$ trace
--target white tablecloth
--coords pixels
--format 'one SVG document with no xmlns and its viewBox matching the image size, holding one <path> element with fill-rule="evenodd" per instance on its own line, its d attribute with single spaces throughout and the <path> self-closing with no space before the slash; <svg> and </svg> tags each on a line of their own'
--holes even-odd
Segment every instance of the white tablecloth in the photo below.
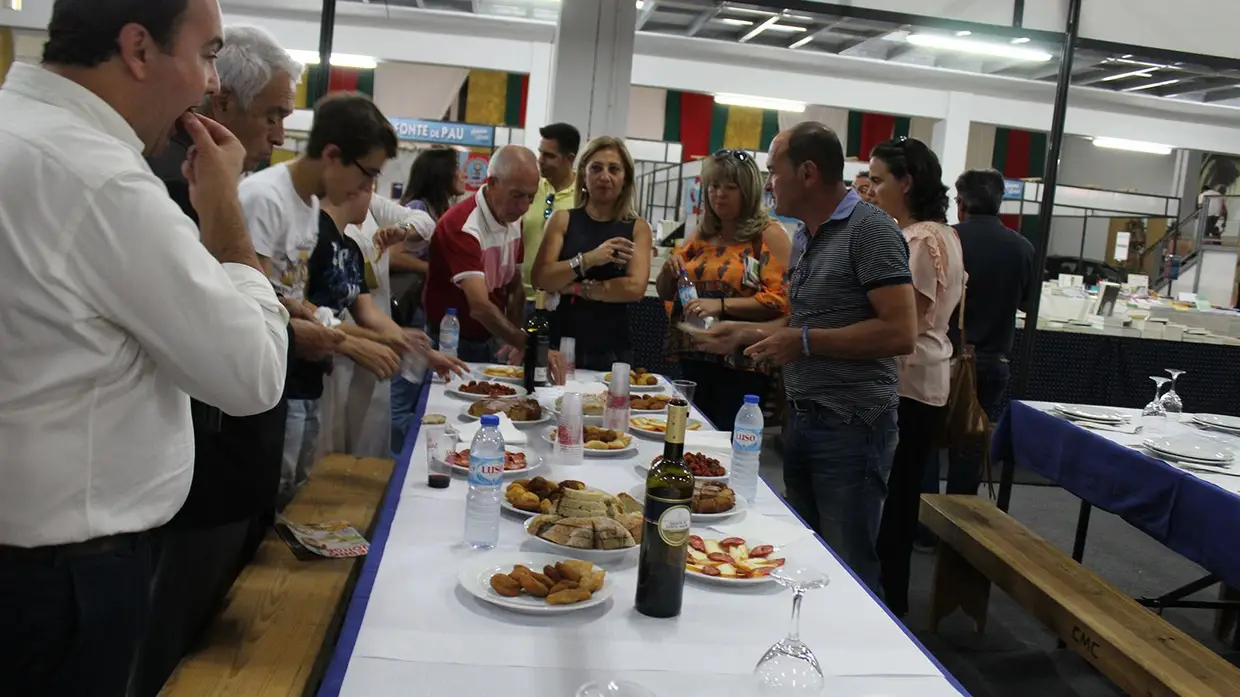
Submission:
<svg viewBox="0 0 1240 697">
<path fill-rule="evenodd" d="M 758 694 L 749 681 L 753 667 L 768 647 L 787 634 L 792 595 L 775 584 L 736 590 L 687 581 L 682 615 L 674 620 L 655 620 L 635 613 L 636 555 L 608 567 L 607 583 L 615 585 L 615 598 L 601 606 L 553 618 L 514 614 L 473 598 L 457 584 L 461 562 L 490 553 L 463 546 L 465 480 L 457 477 L 446 491 L 427 488 L 424 436 L 420 434 L 340 694 L 349 697 L 374 697 L 443 694 L 442 689 L 461 696 L 568 697 L 586 680 L 613 676 L 638 682 L 662 697 L 683 697 Z M 791 565 L 816 567 L 831 576 L 830 586 L 808 593 L 803 609 L 802 637 L 818 657 L 828 680 L 827 695 L 933 697 L 962 694 L 920 646 L 814 536 L 806 536 L 779 550 Z M 645 480 L 636 463 L 647 462 L 662 450 L 661 442 L 634 436 L 640 452 L 626 458 L 588 458 L 581 467 L 546 466 L 537 473 L 552 479 L 573 478 L 612 492 L 628 491 Z M 526 520 L 504 513 L 498 551 L 548 551 L 528 538 L 520 525 Z M 465 403 L 434 385 L 426 409 L 460 423 L 459 411 Z M 801 525 L 768 486 L 763 485 L 753 511 Z M 551 447 L 537 436 L 532 447 L 549 457 Z M 545 425 L 530 432 L 541 437 Z"/>
</svg>

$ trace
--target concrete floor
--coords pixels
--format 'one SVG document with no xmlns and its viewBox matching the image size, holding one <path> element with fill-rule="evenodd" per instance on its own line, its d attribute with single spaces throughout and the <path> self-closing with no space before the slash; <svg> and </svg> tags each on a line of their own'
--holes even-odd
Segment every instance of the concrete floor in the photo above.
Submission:
<svg viewBox="0 0 1240 697">
<path fill-rule="evenodd" d="M 914 553 L 908 625 L 923 643 L 974 697 L 1118 697 L 1124 694 L 1070 649 L 1057 649 L 1056 638 L 1001 591 L 992 593 L 986 634 L 979 636 L 973 631 L 971 621 L 960 612 L 944 620 L 937 634 L 927 632 L 931 582 L 934 559 L 933 554 Z M 1083 563 L 1118 588 L 1135 597 L 1160 595 L 1204 576 L 1204 571 L 1113 515 L 1094 510 Z M 1060 488 L 1020 483 L 1014 488 L 1010 514 L 1065 552 L 1071 552 L 1080 500 Z M 1168 610 L 1163 615 L 1169 622 L 1239 666 L 1240 654 L 1213 637 L 1214 612 L 1205 610 Z M 782 490 L 782 463 L 777 451 L 768 447 L 764 452 L 762 474 L 778 490 Z M 1194 598 L 1207 600 L 1216 599 L 1217 588 L 1211 588 Z"/>
</svg>

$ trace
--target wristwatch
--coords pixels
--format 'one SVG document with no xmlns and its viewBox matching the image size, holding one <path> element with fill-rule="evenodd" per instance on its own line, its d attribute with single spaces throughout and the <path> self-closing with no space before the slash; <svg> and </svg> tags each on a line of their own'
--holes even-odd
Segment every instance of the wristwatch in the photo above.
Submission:
<svg viewBox="0 0 1240 697">
<path fill-rule="evenodd" d="M 579 253 L 569 260 L 570 267 L 574 272 L 576 276 L 575 280 L 579 282 L 585 279 L 583 271 L 584 260 L 583 255 Z"/>
</svg>

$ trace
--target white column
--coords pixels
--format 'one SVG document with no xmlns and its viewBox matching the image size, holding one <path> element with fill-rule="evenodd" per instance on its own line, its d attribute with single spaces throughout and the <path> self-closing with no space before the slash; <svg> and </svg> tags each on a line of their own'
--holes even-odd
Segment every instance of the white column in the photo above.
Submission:
<svg viewBox="0 0 1240 697">
<path fill-rule="evenodd" d="M 531 71 L 529 77 L 526 113 L 524 128 L 524 145 L 537 153 L 541 138 L 538 130 L 552 121 L 548 118 L 550 103 L 553 69 L 553 46 L 539 43 L 534 46 L 531 58 Z"/>
<path fill-rule="evenodd" d="M 548 121 L 570 123 L 581 131 L 584 143 L 593 137 L 604 135 L 624 136 L 626 131 L 636 23 L 636 8 L 633 0 L 574 0 L 562 3 L 554 50 Z M 527 110 L 527 131 L 537 131 L 531 122 Z"/>
<path fill-rule="evenodd" d="M 946 118 L 935 122 L 931 147 L 938 156 L 942 168 L 944 183 L 953 191 L 955 181 L 960 174 L 967 169 L 967 158 L 972 107 L 972 95 L 960 92 L 950 92 Z M 956 223 L 955 206 L 949 205 L 948 210 L 949 223 Z"/>
</svg>

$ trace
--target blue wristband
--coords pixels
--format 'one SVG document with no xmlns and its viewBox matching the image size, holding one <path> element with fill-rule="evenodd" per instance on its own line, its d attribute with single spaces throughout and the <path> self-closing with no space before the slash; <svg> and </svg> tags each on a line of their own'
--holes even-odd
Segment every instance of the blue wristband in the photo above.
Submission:
<svg viewBox="0 0 1240 697">
<path fill-rule="evenodd" d="M 801 331 L 803 351 L 805 357 L 810 357 L 811 355 L 809 334 L 810 328 L 809 326 L 803 326 Z"/>
</svg>

